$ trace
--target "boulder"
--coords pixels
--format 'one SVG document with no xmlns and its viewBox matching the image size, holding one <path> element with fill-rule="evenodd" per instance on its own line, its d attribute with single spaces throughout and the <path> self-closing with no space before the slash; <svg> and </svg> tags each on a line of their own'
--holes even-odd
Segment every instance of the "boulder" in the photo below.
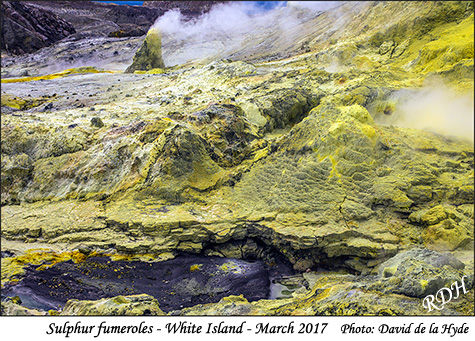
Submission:
<svg viewBox="0 0 475 341">
<path fill-rule="evenodd" d="M 377 289 L 385 293 L 397 293 L 412 297 L 423 298 L 430 294 L 435 295 L 439 289 L 446 287 L 450 288 L 455 281 L 461 282 L 462 278 L 465 274 L 465 264 L 449 253 L 441 253 L 425 249 L 414 248 L 408 251 L 402 252 L 380 265 L 378 275 L 380 280 L 368 287 L 373 290 Z M 467 290 L 473 286 L 473 276 L 464 280 Z"/>
</svg>

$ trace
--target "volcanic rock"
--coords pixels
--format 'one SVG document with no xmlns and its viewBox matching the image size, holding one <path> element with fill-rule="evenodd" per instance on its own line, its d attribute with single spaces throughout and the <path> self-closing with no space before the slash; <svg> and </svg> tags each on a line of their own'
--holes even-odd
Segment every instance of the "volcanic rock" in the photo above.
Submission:
<svg viewBox="0 0 475 341">
<path fill-rule="evenodd" d="M 13 1 L 3 1 L 1 5 L 2 26 L 1 29 L 2 33 L 1 46 L 2 51 L 5 51 L 10 54 L 17 54 L 30 53 L 42 48 L 62 39 L 76 32 L 75 28 L 68 22 L 48 10 L 38 8 L 25 3 Z"/>
<path fill-rule="evenodd" d="M 116 31 L 114 37 L 123 36 L 137 36 L 140 32 L 143 36 L 153 24 L 156 19 L 165 13 L 159 9 L 138 6 L 120 5 L 90 1 L 76 1 L 72 3 L 68 1 L 27 1 L 27 3 L 40 9 L 47 9 L 73 25 L 77 33 L 72 35 L 71 39 L 85 37 L 89 37 L 107 36 Z"/>
<path fill-rule="evenodd" d="M 181 13 L 186 16 L 195 17 L 207 12 L 214 6 L 217 4 L 230 2 L 228 1 L 172 1 L 144 1 L 143 6 L 151 8 L 158 8 L 164 11 L 179 9 Z"/>
<path fill-rule="evenodd" d="M 162 57 L 162 50 L 161 35 L 158 29 L 152 27 L 148 32 L 144 42 L 133 58 L 133 63 L 125 71 L 125 73 L 132 73 L 137 70 L 140 71 L 146 71 L 158 68 L 164 68 L 165 66 Z"/>
<path fill-rule="evenodd" d="M 139 295 L 119 296 L 111 298 L 106 298 L 94 301 L 78 300 L 69 300 L 60 315 L 70 316 L 73 315 L 91 315 L 95 316 L 99 315 L 110 316 L 155 316 L 166 315 L 159 307 L 158 301 L 151 296 L 144 294 Z"/>
<path fill-rule="evenodd" d="M 412 249 L 401 253 L 380 265 L 379 270 L 380 281 L 371 286 L 372 289 L 379 287 L 378 290 L 385 292 L 391 292 L 403 294 L 409 296 L 422 298 L 430 294 L 435 295 L 438 290 L 444 287 L 449 287 L 456 281 L 461 283 L 464 272 L 465 265 L 450 253 L 443 254 L 425 249 Z M 473 283 L 473 275 L 469 279 L 464 281 L 467 289 L 472 287 Z"/>
<path fill-rule="evenodd" d="M 167 312 L 200 304 L 215 302 L 232 294 L 243 294 L 250 302 L 269 296 L 269 277 L 267 269 L 262 261 L 248 262 L 236 259 L 217 257 L 182 256 L 162 262 L 113 261 L 104 257 L 91 257 L 76 264 L 71 261 L 58 263 L 50 267 L 28 268 L 21 282 L 13 286 L 7 286 L 1 294 L 18 295 L 23 298 L 25 306 L 30 308 L 57 309 L 68 302 L 65 312 L 83 309 L 90 314 L 94 312 L 95 303 L 84 308 L 79 308 L 77 303 L 70 300 L 96 300 L 124 295 L 150 294 L 158 300 L 149 303 L 161 309 L 147 308 L 156 314 L 160 314 L 160 309 Z M 117 299 L 108 302 L 112 304 L 128 303 L 121 307 L 110 307 L 110 309 L 118 310 L 117 314 L 137 306 L 145 310 L 142 296 L 140 305 L 134 300 Z M 18 296 L 15 300 L 20 305 L 21 301 Z M 102 314 L 108 312 L 99 310 Z M 134 315 L 139 312 L 129 312 Z"/>
</svg>

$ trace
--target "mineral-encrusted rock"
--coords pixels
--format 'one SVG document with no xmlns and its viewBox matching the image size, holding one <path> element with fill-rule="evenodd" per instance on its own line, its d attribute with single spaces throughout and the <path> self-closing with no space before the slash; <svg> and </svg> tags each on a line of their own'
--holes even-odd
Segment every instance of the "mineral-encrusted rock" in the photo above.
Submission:
<svg viewBox="0 0 475 341">
<path fill-rule="evenodd" d="M 93 117 L 91 120 L 91 125 L 95 127 L 100 128 L 104 126 L 104 124 L 100 118 L 98 117 Z"/>
<path fill-rule="evenodd" d="M 40 9 L 25 3 L 14 1 L 3 1 L 1 5 L 1 14 L 2 18 L 1 29 L 1 49 L 10 54 L 21 55 L 19 54 L 30 53 L 49 45 L 66 37 L 76 32 L 75 28 L 68 22 L 48 10 Z"/>
<path fill-rule="evenodd" d="M 380 281 L 370 286 L 371 289 L 377 289 L 385 293 L 398 293 L 413 297 L 422 298 L 430 294 L 435 295 L 438 290 L 444 287 L 450 288 L 453 283 L 457 281 L 461 286 L 463 277 L 464 286 L 468 292 L 473 285 L 473 274 L 465 274 L 464 270 L 465 266 L 462 262 L 449 253 L 443 254 L 425 249 L 413 249 L 399 254 L 380 265 L 379 270 Z"/>
<path fill-rule="evenodd" d="M 156 316 L 165 315 L 165 313 L 160 309 L 158 301 L 151 296 L 143 294 L 139 295 L 121 296 L 92 301 L 69 300 L 59 315 L 67 315 L 65 316 L 78 315 L 85 316 L 90 315 L 95 316 L 99 315 L 112 316 Z"/>
<path fill-rule="evenodd" d="M 26 308 L 18 304 L 14 303 L 10 300 L 5 300 L 5 302 L 2 298 L 1 307 L 1 315 L 6 316 L 6 315 L 17 316 L 44 316 L 48 314 L 47 312 L 41 310 L 31 309 Z"/>
<path fill-rule="evenodd" d="M 132 73 L 135 71 L 145 71 L 165 67 L 162 57 L 161 34 L 158 29 L 152 27 L 148 32 L 143 44 L 134 56 L 132 65 L 131 65 L 126 69 L 125 73 Z"/>
<path fill-rule="evenodd" d="M 210 316 L 219 316 L 254 315 L 252 316 L 261 315 L 272 315 L 272 310 L 266 307 L 265 301 L 260 301 L 258 305 L 253 304 L 241 295 L 237 296 L 233 295 L 221 299 L 218 303 L 213 304 L 201 305 L 191 308 L 185 308 L 179 311 L 171 312 L 171 315 L 190 316 L 201 316 L 205 315 Z"/>
<path fill-rule="evenodd" d="M 409 220 L 415 223 L 422 225 L 424 231 L 422 235 L 425 244 L 432 249 L 441 251 L 448 250 L 454 250 L 464 246 L 471 242 L 471 232 L 473 229 L 473 220 L 467 218 L 467 216 L 448 206 L 437 205 L 429 209 L 425 209 L 414 212 L 409 216 Z"/>
</svg>

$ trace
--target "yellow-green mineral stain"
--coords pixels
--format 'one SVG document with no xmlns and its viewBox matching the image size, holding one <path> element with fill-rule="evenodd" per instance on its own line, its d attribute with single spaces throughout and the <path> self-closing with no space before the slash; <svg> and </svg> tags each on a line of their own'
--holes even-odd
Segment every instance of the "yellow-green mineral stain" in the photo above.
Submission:
<svg viewBox="0 0 475 341">
<path fill-rule="evenodd" d="M 136 71 L 147 71 L 155 69 L 162 69 L 166 67 L 162 58 L 161 43 L 161 34 L 157 28 L 151 28 L 148 32 L 143 44 L 134 56 L 132 65 L 127 68 L 125 72 L 128 73 L 133 73 Z"/>
<path fill-rule="evenodd" d="M 203 264 L 194 264 L 190 266 L 190 272 L 200 271 L 202 268 Z"/>
<path fill-rule="evenodd" d="M 51 74 L 41 76 L 31 77 L 16 78 L 6 79 L 2 79 L 0 83 L 9 83 L 26 82 L 44 80 L 49 80 L 76 74 L 99 73 L 113 73 L 113 71 L 100 70 L 94 67 L 81 67 L 75 68 L 67 69 L 63 71 Z"/>
</svg>

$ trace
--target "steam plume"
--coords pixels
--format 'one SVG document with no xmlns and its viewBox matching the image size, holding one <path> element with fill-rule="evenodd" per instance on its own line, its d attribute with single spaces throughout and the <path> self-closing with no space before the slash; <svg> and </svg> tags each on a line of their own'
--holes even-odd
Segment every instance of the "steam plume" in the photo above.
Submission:
<svg viewBox="0 0 475 341">
<path fill-rule="evenodd" d="M 446 86 L 439 84 L 425 87 L 419 90 L 408 93 L 407 91 L 402 90 L 393 94 L 393 98 L 397 104 L 393 117 L 385 122 L 403 127 L 429 130 L 433 132 L 448 136 L 455 136 L 464 138 L 474 141 L 474 104 L 472 95 L 463 95 L 457 94 L 452 90 Z"/>
<path fill-rule="evenodd" d="M 157 28 L 162 32 L 163 56 L 166 65 L 171 66 L 185 63 L 191 59 L 214 58 L 227 58 L 234 53 L 239 51 L 245 42 L 251 42 L 258 32 L 262 33 L 267 30 L 274 34 L 278 34 L 282 37 L 289 31 L 289 27 L 293 28 L 311 15 L 332 8 L 341 3 L 333 1 L 325 2 L 289 2 L 286 7 L 283 1 L 275 8 L 271 10 L 264 9 L 255 2 L 240 1 L 216 5 L 208 12 L 197 18 L 187 22 L 185 18 L 178 10 L 168 11 L 156 21 L 153 27 Z M 293 9 L 297 8 L 304 12 L 297 15 Z"/>
</svg>

